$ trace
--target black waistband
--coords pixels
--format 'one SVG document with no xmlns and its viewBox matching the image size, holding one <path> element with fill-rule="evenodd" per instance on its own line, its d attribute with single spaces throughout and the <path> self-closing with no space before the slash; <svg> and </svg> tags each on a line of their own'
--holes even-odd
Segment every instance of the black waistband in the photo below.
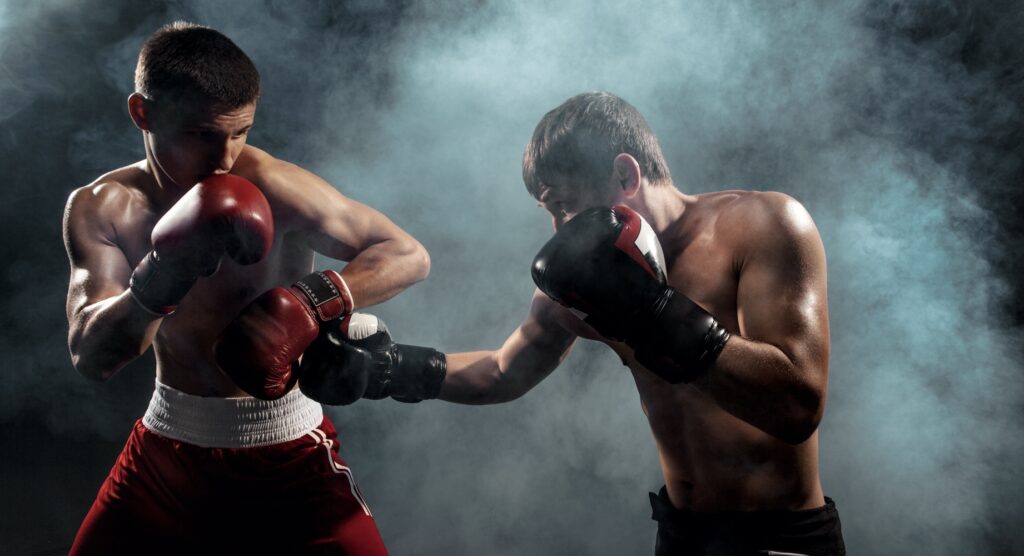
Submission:
<svg viewBox="0 0 1024 556">
<path fill-rule="evenodd" d="M 834 502 L 831 498 L 825 497 L 826 504 L 822 507 L 800 510 L 727 511 L 723 512 L 697 512 L 675 508 L 669 499 L 666 489 L 663 485 L 658 494 L 649 493 L 652 510 L 652 519 L 661 522 L 665 522 L 681 525 L 687 524 L 730 523 L 736 524 L 749 523 L 756 523 L 760 525 L 781 524 L 786 524 L 808 520 L 831 518 L 837 514 Z"/>
</svg>

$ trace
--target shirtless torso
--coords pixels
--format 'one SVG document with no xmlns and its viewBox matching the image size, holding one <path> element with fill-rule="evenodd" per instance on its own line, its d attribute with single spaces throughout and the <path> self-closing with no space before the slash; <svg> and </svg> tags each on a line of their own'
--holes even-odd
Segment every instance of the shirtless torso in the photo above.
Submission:
<svg viewBox="0 0 1024 556">
<path fill-rule="evenodd" d="M 796 510 L 823 506 L 824 499 L 818 476 L 816 427 L 824 401 L 806 393 L 823 391 L 827 373 L 828 337 L 824 251 L 811 218 L 799 203 L 780 193 L 729 191 L 693 196 L 665 186 L 647 194 L 645 215 L 657 232 L 665 253 L 669 284 L 713 315 L 734 335 L 713 368 L 692 384 L 669 384 L 638 363 L 627 345 L 604 338 L 568 310 L 537 290 L 527 319 L 497 351 L 448 354 L 449 370 L 440 398 L 461 403 L 495 403 L 519 397 L 547 376 L 568 354 L 577 337 L 603 342 L 630 368 L 657 445 L 668 494 L 676 508 L 704 511 Z M 599 203 L 591 198 L 572 199 L 557 188 L 540 203 L 552 212 L 556 226 L 584 208 Z M 792 433 L 788 412 L 809 396 L 809 409 L 799 415 L 799 430 Z"/>
<path fill-rule="evenodd" d="M 259 97 L 259 73 L 234 42 L 213 29 L 179 21 L 158 29 L 141 48 L 134 92 L 128 98 L 128 112 L 142 136 L 146 159 L 105 174 L 69 195 L 64 217 L 64 238 L 70 265 L 67 311 L 71 362 L 83 376 L 104 382 L 152 346 L 156 357 L 156 384 L 146 412 L 136 423 L 80 527 L 70 554 L 308 553 L 313 548 L 341 553 L 386 554 L 382 539 L 349 469 L 338 453 L 338 434 L 318 403 L 293 390 L 270 401 L 247 396 L 217 365 L 214 348 L 225 329 L 257 301 L 310 273 L 316 253 L 348 262 L 340 272 L 351 294 L 346 310 L 375 305 L 427 276 L 430 261 L 422 245 L 377 211 L 347 198 L 316 175 L 247 144 Z M 259 333 L 245 338 L 290 365 L 302 354 L 284 351 L 289 323 L 267 318 L 262 327 L 282 332 L 275 338 Z M 239 536 L 237 530 L 271 531 L 271 535 Z M 256 263 L 240 266 L 235 259 Z"/>
<path fill-rule="evenodd" d="M 199 396 L 232 397 L 246 395 L 215 364 L 212 348 L 220 333 L 251 300 L 271 287 L 286 285 L 312 271 L 314 250 L 336 259 L 351 260 L 357 254 L 377 247 L 391 250 L 396 255 L 394 281 L 375 279 L 373 288 L 367 288 L 367 264 L 357 264 L 345 274 L 361 306 L 372 304 L 391 296 L 409 281 L 403 274 L 417 273 L 417 264 L 400 268 L 402 254 L 421 261 L 417 244 L 381 214 L 344 197 L 319 178 L 291 164 L 279 160 L 254 147 L 245 146 L 230 171 L 253 182 L 266 196 L 274 216 L 274 244 L 268 255 L 255 265 L 241 266 L 225 257 L 215 275 L 198 280 L 174 314 L 145 325 L 145 334 L 126 345 L 110 344 L 108 351 L 124 350 L 124 355 L 110 354 L 118 363 L 142 353 L 152 342 L 159 381 L 178 390 Z M 168 207 L 161 204 L 156 181 L 146 160 L 108 173 L 74 192 L 69 200 L 65 220 L 65 239 L 73 268 L 68 298 L 68 312 L 74 346 L 76 328 L 80 335 L 90 330 L 85 321 L 101 303 L 132 302 L 126 289 L 132 270 L 152 248 L 150 237 L 153 227 Z M 115 369 L 104 368 L 96 374 L 107 378 Z M 408 245 L 395 245 L 403 238 Z"/>
<path fill-rule="evenodd" d="M 656 441 L 668 493 L 676 506 L 701 511 L 813 508 L 825 504 L 818 477 L 817 433 L 795 446 L 781 440 L 729 413 L 697 385 L 670 385 L 640 365 L 627 345 L 607 341 L 562 307 L 543 297 L 539 302 L 549 304 L 559 323 L 577 336 L 607 343 L 631 369 L 644 410 Z M 671 287 L 693 299 L 735 334 L 745 335 L 736 303 L 745 245 L 752 244 L 748 236 L 759 232 L 752 228 L 731 229 L 729 219 L 739 218 L 743 202 L 760 204 L 765 201 L 751 198 L 766 194 L 749 192 L 719 192 L 693 197 L 679 225 L 670 227 L 670 235 L 662 238 Z M 767 203 L 796 203 L 779 198 Z M 824 281 L 814 287 L 824 294 Z"/>
</svg>

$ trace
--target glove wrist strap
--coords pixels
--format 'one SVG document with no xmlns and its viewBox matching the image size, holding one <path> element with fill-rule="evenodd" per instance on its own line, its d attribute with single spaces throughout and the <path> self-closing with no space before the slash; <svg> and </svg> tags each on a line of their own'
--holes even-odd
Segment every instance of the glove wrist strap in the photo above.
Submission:
<svg viewBox="0 0 1024 556">
<path fill-rule="evenodd" d="M 293 286 L 300 291 L 314 309 L 320 321 L 325 322 L 340 318 L 351 313 L 354 306 L 352 295 L 344 279 L 336 272 L 332 270 L 314 272 L 298 280 Z"/>
<path fill-rule="evenodd" d="M 132 297 L 142 309 L 154 316 L 161 317 L 167 316 L 175 312 L 180 302 L 197 281 L 197 277 L 183 278 L 175 275 L 160 267 L 160 259 L 155 251 L 150 251 L 137 266 L 134 270 L 129 281 L 129 289 Z"/>
<path fill-rule="evenodd" d="M 408 402 L 416 402 L 426 399 L 434 399 L 438 397 L 447 372 L 446 356 L 433 348 L 396 344 L 397 361 L 393 370 L 388 394 L 397 401 Z"/>
<path fill-rule="evenodd" d="M 688 383 L 695 380 L 710 368 L 731 336 L 714 317 L 688 298 L 667 287 L 654 307 L 653 316 L 647 329 L 636 341 L 634 355 L 638 361 L 670 383 Z"/>
</svg>

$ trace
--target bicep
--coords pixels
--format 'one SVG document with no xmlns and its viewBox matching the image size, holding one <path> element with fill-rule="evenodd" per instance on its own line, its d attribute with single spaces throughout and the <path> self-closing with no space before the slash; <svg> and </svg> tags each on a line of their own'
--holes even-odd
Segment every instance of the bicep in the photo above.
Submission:
<svg viewBox="0 0 1024 556">
<path fill-rule="evenodd" d="M 282 162 L 281 179 L 289 181 L 293 191 L 301 192 L 294 201 L 304 220 L 302 227 L 309 247 L 315 251 L 331 258 L 349 261 L 369 246 L 391 239 L 398 239 L 412 242 L 416 241 L 380 212 L 366 205 L 346 197 L 321 178 L 295 165 Z"/>
<path fill-rule="evenodd" d="M 740 333 L 745 338 L 770 344 L 781 350 L 798 368 L 822 371 L 827 370 L 828 348 L 828 326 L 825 254 L 818 232 L 806 211 L 795 201 L 789 200 L 770 233 L 758 234 L 758 238 L 741 265 L 737 297 L 737 311 Z"/>
<path fill-rule="evenodd" d="M 69 321 L 84 307 L 120 294 L 127 288 L 132 269 L 120 248 L 112 240 L 113 234 L 106 223 L 91 209 L 89 200 L 75 194 L 69 201 L 65 214 L 63 228 L 64 240 L 70 266 L 70 277 L 67 302 L 67 310 Z"/>
<path fill-rule="evenodd" d="M 528 388 L 533 386 L 553 371 L 570 352 L 577 336 L 560 325 L 555 315 L 558 308 L 549 298 L 539 291 L 535 291 L 529 314 L 522 324 L 511 334 L 496 354 L 497 365 L 504 376 L 516 377 Z"/>
<path fill-rule="evenodd" d="M 337 194 L 337 198 L 324 205 L 325 210 L 316 221 L 316 227 L 310 231 L 308 244 L 314 251 L 335 259 L 349 261 L 368 247 L 385 241 L 399 239 L 413 244 L 415 240 L 380 212 L 372 208 Z"/>
</svg>

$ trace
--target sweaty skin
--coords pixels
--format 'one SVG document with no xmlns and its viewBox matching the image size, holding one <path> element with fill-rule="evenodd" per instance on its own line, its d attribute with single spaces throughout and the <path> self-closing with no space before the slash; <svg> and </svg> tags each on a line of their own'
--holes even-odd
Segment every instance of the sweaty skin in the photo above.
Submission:
<svg viewBox="0 0 1024 556">
<path fill-rule="evenodd" d="M 823 411 L 828 359 L 828 328 L 824 250 L 812 219 L 798 202 L 780 193 L 730 191 L 687 196 L 670 185 L 653 187 L 644 182 L 643 193 L 624 200 L 651 222 L 665 250 L 669 284 L 708 311 L 734 335 L 712 368 L 693 384 L 670 385 L 636 362 L 629 346 L 604 339 L 565 308 L 536 290 L 527 318 L 498 351 L 450 354 L 441 399 L 463 403 L 495 403 L 517 398 L 543 379 L 567 356 L 577 336 L 606 343 L 631 370 L 657 446 L 668 494 L 675 507 L 697 511 L 798 510 L 825 505 L 818 474 L 818 425 Z M 576 198 L 565 188 L 551 186 L 540 196 L 541 205 L 552 213 L 555 229 L 585 207 L 623 202 L 623 198 L 587 196 Z"/>
<path fill-rule="evenodd" d="M 245 144 L 246 135 L 253 122 L 255 105 L 221 112 L 209 107 L 195 107 L 171 121 L 158 121 L 145 111 L 143 100 L 134 94 L 128 106 L 144 137 L 147 159 L 108 173 L 71 193 L 64 216 L 64 238 L 72 269 L 66 308 L 70 327 L 69 342 L 73 363 L 82 374 L 104 381 L 152 345 L 156 354 L 157 378 L 166 385 L 194 395 L 224 397 L 246 395 L 216 366 L 212 346 L 221 332 L 247 304 L 267 289 L 290 284 L 313 270 L 314 252 L 349 262 L 342 273 L 352 291 L 357 308 L 381 302 L 426 276 L 430 261 L 422 245 L 377 211 L 346 198 L 316 175 Z M 197 282 L 172 315 L 159 319 L 141 309 L 126 290 L 133 269 L 152 248 L 150 235 L 156 222 L 194 183 L 209 175 L 229 172 L 250 180 L 264 193 L 272 209 L 275 230 L 272 250 L 261 262 L 243 267 L 225 257 L 218 272 Z"/>
</svg>

